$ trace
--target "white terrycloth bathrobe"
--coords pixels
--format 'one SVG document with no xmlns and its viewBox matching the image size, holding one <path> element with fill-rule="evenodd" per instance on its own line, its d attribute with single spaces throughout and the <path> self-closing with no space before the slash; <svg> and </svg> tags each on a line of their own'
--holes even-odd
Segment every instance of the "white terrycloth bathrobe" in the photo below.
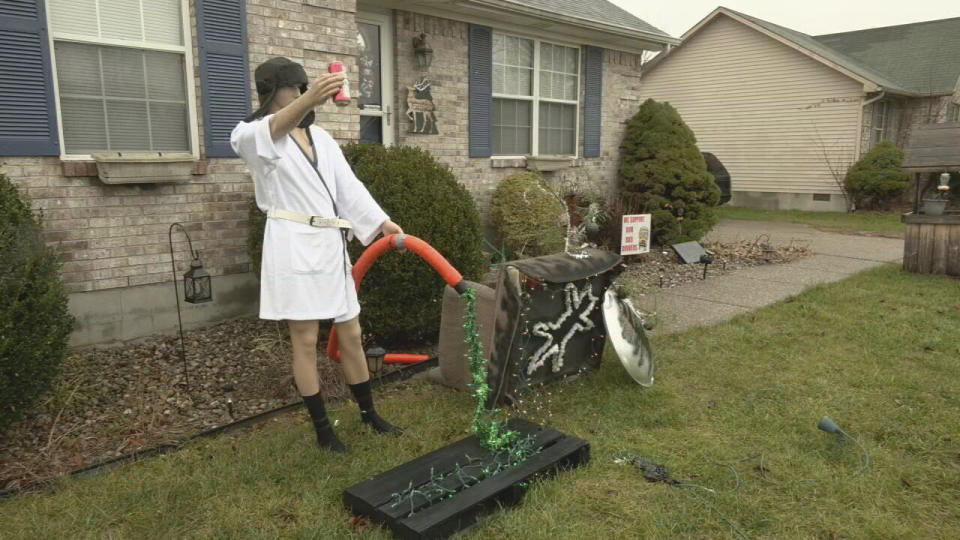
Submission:
<svg viewBox="0 0 960 540">
<path fill-rule="evenodd" d="M 353 228 L 348 236 L 334 228 L 318 228 L 285 219 L 268 219 L 264 233 L 261 269 L 260 317 L 264 319 L 314 320 L 333 319 L 337 322 L 348 321 L 360 313 L 346 245 L 347 240 L 355 236 L 366 246 L 373 240 L 388 217 L 353 173 L 336 141 L 324 130 L 316 126 L 310 126 L 316 165 L 310 161 L 290 135 L 274 140 L 270 136 L 269 116 L 250 122 L 240 122 L 231 133 L 231 147 L 247 164 L 254 180 L 257 206 L 266 213 L 271 209 L 287 210 L 310 216 L 338 217 L 351 221 Z"/>
</svg>

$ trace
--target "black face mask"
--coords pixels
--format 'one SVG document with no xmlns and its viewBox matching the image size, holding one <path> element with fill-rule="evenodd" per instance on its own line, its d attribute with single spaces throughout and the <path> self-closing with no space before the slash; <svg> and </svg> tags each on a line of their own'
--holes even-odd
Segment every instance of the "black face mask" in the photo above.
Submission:
<svg viewBox="0 0 960 540">
<path fill-rule="evenodd" d="M 305 129 L 312 125 L 315 120 L 315 111 L 312 110 L 306 114 L 300 122 L 297 127 Z"/>
</svg>

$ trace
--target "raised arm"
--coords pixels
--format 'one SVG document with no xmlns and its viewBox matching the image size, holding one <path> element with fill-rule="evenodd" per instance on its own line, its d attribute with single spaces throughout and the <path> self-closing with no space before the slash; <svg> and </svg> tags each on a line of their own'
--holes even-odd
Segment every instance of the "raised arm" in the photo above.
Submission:
<svg viewBox="0 0 960 540">
<path fill-rule="evenodd" d="M 341 72 L 324 74 L 314 80 L 313 84 L 304 93 L 275 113 L 270 119 L 270 126 L 271 136 L 275 141 L 285 136 L 300 123 L 304 116 L 314 108 L 322 104 L 339 90 L 346 78 L 345 74 Z"/>
<path fill-rule="evenodd" d="M 391 224 L 389 217 L 370 194 L 365 186 L 355 175 L 336 141 L 326 133 L 322 131 L 327 151 L 327 155 L 331 162 L 332 168 L 335 174 L 337 206 L 341 217 L 348 219 L 353 224 L 353 235 L 365 245 L 369 245 L 381 230 L 385 224 Z M 387 226 L 388 232 L 402 232 Z"/>
</svg>

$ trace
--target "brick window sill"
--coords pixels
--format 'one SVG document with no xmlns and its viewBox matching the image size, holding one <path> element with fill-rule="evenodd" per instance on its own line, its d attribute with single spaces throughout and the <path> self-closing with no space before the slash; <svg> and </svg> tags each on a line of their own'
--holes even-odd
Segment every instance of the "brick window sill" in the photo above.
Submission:
<svg viewBox="0 0 960 540">
<path fill-rule="evenodd" d="M 490 164 L 491 168 L 526 168 L 526 157 L 514 157 L 500 158 L 494 157 L 490 159 Z"/>
<path fill-rule="evenodd" d="M 71 161 L 61 160 L 62 169 L 64 177 L 99 177 L 99 172 L 97 162 L 92 160 L 86 161 Z M 209 160 L 202 159 L 193 163 L 191 174 L 195 176 L 208 174 Z"/>
<path fill-rule="evenodd" d="M 527 169 L 531 163 L 536 161 L 538 157 L 533 156 L 529 157 L 494 157 L 490 158 L 490 168 L 516 168 Z M 574 168 L 583 166 L 585 162 L 585 158 L 579 157 L 570 157 L 568 163 L 562 168 Z"/>
</svg>

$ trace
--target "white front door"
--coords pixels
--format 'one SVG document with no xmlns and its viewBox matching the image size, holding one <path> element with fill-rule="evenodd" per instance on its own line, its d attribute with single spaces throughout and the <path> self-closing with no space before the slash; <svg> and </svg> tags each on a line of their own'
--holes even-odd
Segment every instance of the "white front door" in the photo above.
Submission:
<svg viewBox="0 0 960 540">
<path fill-rule="evenodd" d="M 360 109 L 360 142 L 387 145 L 394 145 L 393 85 L 393 29 L 391 16 L 384 14 L 361 13 L 357 16 L 359 56 L 359 75 L 360 87 L 357 92 L 357 102 Z"/>
</svg>

